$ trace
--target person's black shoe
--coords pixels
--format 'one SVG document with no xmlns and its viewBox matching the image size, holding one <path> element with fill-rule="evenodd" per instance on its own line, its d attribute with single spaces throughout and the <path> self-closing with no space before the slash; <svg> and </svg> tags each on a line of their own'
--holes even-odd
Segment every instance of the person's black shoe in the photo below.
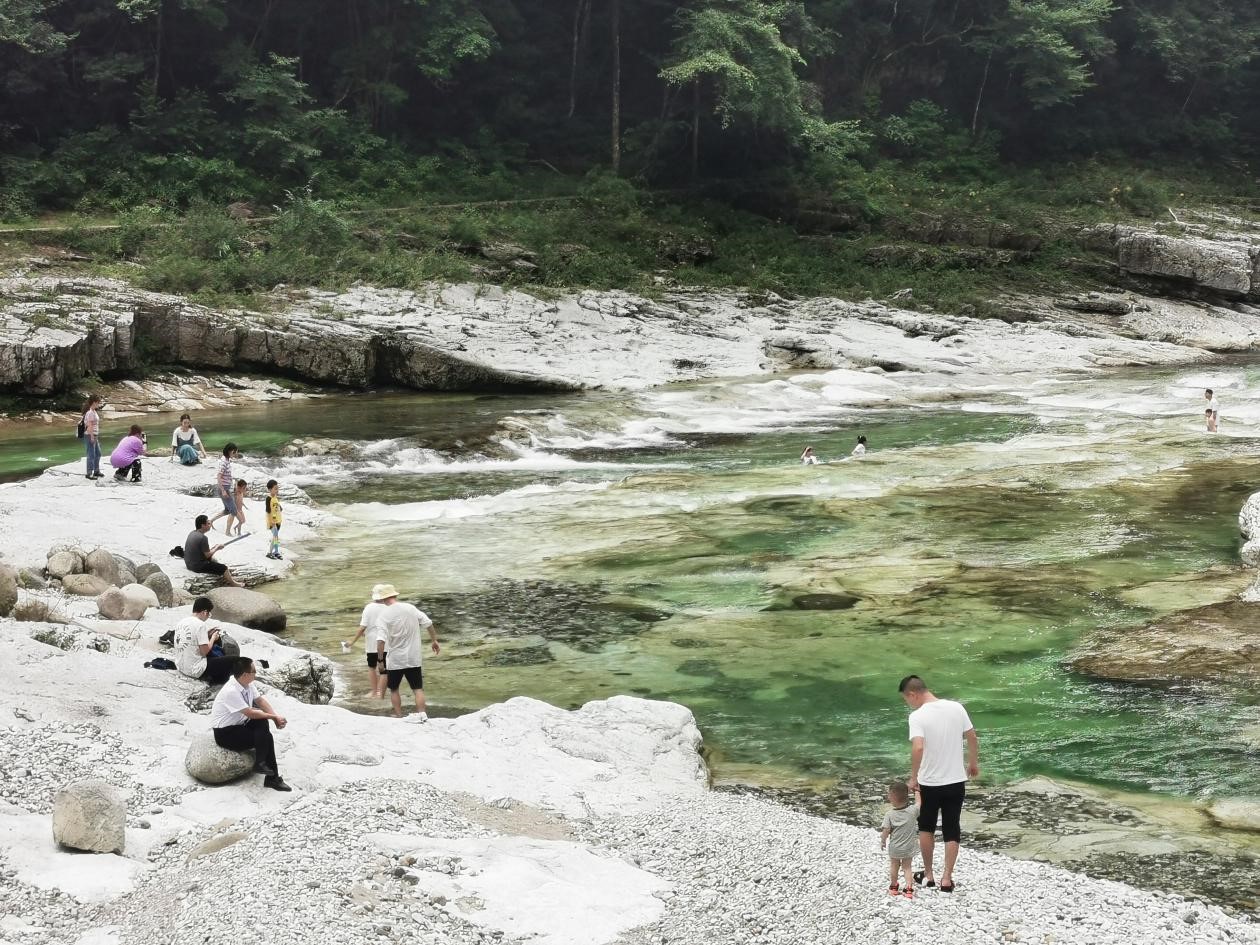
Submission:
<svg viewBox="0 0 1260 945">
<path fill-rule="evenodd" d="M 264 786 L 271 789 L 282 792 L 289 792 L 293 789 L 278 774 L 265 777 L 264 782 Z"/>
<path fill-rule="evenodd" d="M 133 476 L 132 478 L 131 476 L 130 482 L 134 483 L 138 483 L 141 482 L 141 477 L 137 476 Z"/>
<path fill-rule="evenodd" d="M 269 778 L 278 777 L 278 773 L 269 766 L 264 763 L 255 763 L 253 770 L 254 773 L 260 773 Z"/>
<path fill-rule="evenodd" d="M 126 477 L 125 471 L 120 470 L 114 474 L 114 479 L 119 482 L 125 481 Z"/>
<path fill-rule="evenodd" d="M 265 659 L 257 659 L 256 662 L 264 669 L 269 669 L 269 661 Z"/>
</svg>

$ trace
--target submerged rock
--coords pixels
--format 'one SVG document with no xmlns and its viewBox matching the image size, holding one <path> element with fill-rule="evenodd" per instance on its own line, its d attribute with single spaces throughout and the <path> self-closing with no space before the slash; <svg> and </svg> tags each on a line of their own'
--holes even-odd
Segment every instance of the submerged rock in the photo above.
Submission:
<svg viewBox="0 0 1260 945">
<path fill-rule="evenodd" d="M 54 798 L 52 826 L 54 841 L 62 846 L 84 851 L 106 853 L 122 853 L 125 843 L 126 804 L 120 791 L 109 783 L 101 780 L 81 780 L 62 788 Z"/>
<path fill-rule="evenodd" d="M 1142 626 L 1128 629 L 1110 629 L 1095 634 L 1070 661 L 1071 668 L 1078 672 L 1111 680 L 1135 682 L 1168 682 L 1181 680 L 1232 681 L 1260 679 L 1260 632 L 1255 605 L 1240 600 L 1198 608 L 1169 616 Z"/>
</svg>

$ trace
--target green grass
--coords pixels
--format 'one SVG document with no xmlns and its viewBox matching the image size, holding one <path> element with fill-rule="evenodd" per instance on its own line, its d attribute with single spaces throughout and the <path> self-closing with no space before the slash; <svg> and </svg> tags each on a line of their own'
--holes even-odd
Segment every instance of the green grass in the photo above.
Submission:
<svg viewBox="0 0 1260 945">
<path fill-rule="evenodd" d="M 1258 201 L 1253 182 L 1187 169 L 1144 171 L 1098 163 L 1000 172 L 988 166 L 951 179 L 933 178 L 918 165 L 883 161 L 870 167 L 852 166 L 827 185 L 767 181 L 714 195 L 641 192 L 625 181 L 594 174 L 582 180 L 548 178 L 543 196 L 577 192 L 577 199 L 519 205 L 472 205 L 476 199 L 501 199 L 504 186 L 467 193 L 467 204 L 435 208 L 433 193 L 391 194 L 384 204 L 321 199 L 309 193 L 292 194 L 265 222 L 234 220 L 221 206 L 195 205 L 182 215 L 144 206 L 113 217 L 119 228 L 103 232 L 76 227 L 74 217 L 55 241 L 93 257 L 96 270 L 125 277 L 156 290 L 185 294 L 210 305 L 272 309 L 278 302 L 266 294 L 280 284 L 341 289 L 356 281 L 412 289 L 434 280 L 484 280 L 543 294 L 578 288 L 619 289 L 651 293 L 672 284 L 770 291 L 792 297 L 884 298 L 903 288 L 913 288 L 915 304 L 952 312 L 991 314 L 993 297 L 1009 291 L 1063 290 L 1088 286 L 1091 256 L 1072 235 L 1080 225 L 1108 221 L 1165 219 L 1169 207 L 1229 204 L 1248 214 Z M 974 248 L 994 226 L 1012 237 L 1037 236 L 1036 251 L 1006 255 Z M 524 248 L 533 267 L 504 268 L 484 258 L 478 249 L 509 242 Z M 782 206 L 782 220 L 772 219 L 766 201 Z M 951 235 L 936 246 L 942 224 Z M 760 203 L 760 213 L 736 208 Z M 535 192 L 516 190 L 515 197 L 535 197 Z"/>
</svg>

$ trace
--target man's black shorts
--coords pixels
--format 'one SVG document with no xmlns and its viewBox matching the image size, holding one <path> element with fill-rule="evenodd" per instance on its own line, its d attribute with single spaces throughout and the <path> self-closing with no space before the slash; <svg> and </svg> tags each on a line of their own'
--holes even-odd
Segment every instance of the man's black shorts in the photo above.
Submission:
<svg viewBox="0 0 1260 945">
<path fill-rule="evenodd" d="M 376 669 L 378 662 L 378 654 L 374 651 L 366 653 L 367 664 L 369 668 Z M 387 653 L 383 655 L 387 658 Z"/>
<path fill-rule="evenodd" d="M 198 568 L 194 569 L 190 568 L 195 573 L 204 573 L 222 576 L 228 571 L 227 566 L 219 562 L 212 560 L 207 560 Z"/>
<path fill-rule="evenodd" d="M 966 781 L 946 785 L 932 786 L 920 784 L 920 810 L 918 825 L 920 832 L 935 833 L 938 815 L 941 823 L 941 831 L 944 842 L 959 842 L 961 838 L 960 815 L 965 797 Z"/>
<path fill-rule="evenodd" d="M 411 667 L 403 669 L 387 669 L 387 686 L 390 691 L 395 691 L 399 689 L 402 681 L 405 678 L 412 691 L 423 689 L 422 667 Z"/>
</svg>

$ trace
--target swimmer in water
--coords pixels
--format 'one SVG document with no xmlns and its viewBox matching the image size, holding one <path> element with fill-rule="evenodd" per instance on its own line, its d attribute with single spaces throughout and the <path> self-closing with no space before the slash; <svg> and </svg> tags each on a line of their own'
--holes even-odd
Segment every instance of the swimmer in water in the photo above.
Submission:
<svg viewBox="0 0 1260 945">
<path fill-rule="evenodd" d="M 802 453 L 800 457 L 801 464 L 808 465 L 816 465 L 820 462 L 814 451 L 813 446 L 807 446 Z"/>
<path fill-rule="evenodd" d="M 857 443 L 850 456 L 857 457 L 865 455 L 867 448 L 867 438 L 863 435 L 859 435 L 857 439 Z"/>
</svg>

